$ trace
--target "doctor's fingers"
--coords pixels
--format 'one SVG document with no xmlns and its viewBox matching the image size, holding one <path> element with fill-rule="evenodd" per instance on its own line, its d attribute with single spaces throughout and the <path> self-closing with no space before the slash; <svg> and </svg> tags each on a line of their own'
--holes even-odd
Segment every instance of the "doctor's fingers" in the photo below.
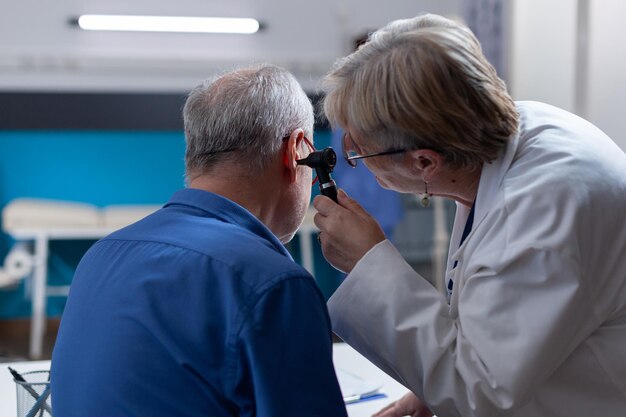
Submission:
<svg viewBox="0 0 626 417">
<path fill-rule="evenodd" d="M 414 417 L 413 414 L 405 412 L 399 407 L 397 402 L 393 402 L 375 414 L 372 415 L 372 417 L 403 417 L 407 416 Z"/>
<path fill-rule="evenodd" d="M 314 223 L 322 232 L 339 244 L 354 245 L 364 246 L 368 250 L 376 244 L 386 239 L 385 235 L 377 221 L 372 217 L 366 214 L 364 215 L 339 207 L 335 210 L 325 212 L 317 212 L 314 217 Z"/>
<path fill-rule="evenodd" d="M 339 270 L 345 272 L 350 272 L 356 263 L 376 244 L 385 239 L 384 235 L 376 223 L 373 227 L 364 227 L 364 221 L 356 214 L 344 209 L 338 211 L 326 216 L 318 212 L 314 217 L 314 222 L 320 230 L 318 237 L 320 242 L 323 254 L 329 263 Z"/>
<path fill-rule="evenodd" d="M 336 235 L 340 236 L 358 227 L 363 221 L 360 217 L 350 211 L 338 206 L 331 201 L 331 204 L 337 207 L 329 210 L 318 211 L 314 216 L 314 224 L 323 232 L 333 236 L 334 239 Z M 318 198 L 330 200 L 326 197 L 316 197 L 316 203 Z"/>
<path fill-rule="evenodd" d="M 359 257 L 354 255 L 354 252 L 350 251 L 344 244 L 346 242 L 339 242 L 328 234 L 321 232 L 318 237 L 324 257 L 333 267 L 342 272 L 348 273 L 352 270 L 359 259 Z"/>
<path fill-rule="evenodd" d="M 321 231 L 318 238 L 321 244 L 322 250 L 325 257 L 331 265 L 340 270 L 349 273 L 359 260 L 374 246 L 385 239 L 383 231 L 375 220 L 368 221 L 347 210 L 343 210 L 328 216 L 317 213 L 314 218 L 314 222 Z"/>
<path fill-rule="evenodd" d="M 398 400 L 388 405 L 373 415 L 372 417 L 402 417 L 406 416 L 415 417 L 431 417 L 434 415 L 416 395 L 412 393 L 408 393 Z"/>
<path fill-rule="evenodd" d="M 371 215 L 355 200 L 348 196 L 346 192 L 342 188 L 338 192 L 338 202 L 341 206 L 354 213 L 362 217 L 371 217 Z"/>
<path fill-rule="evenodd" d="M 340 205 L 336 203 L 328 197 L 321 195 L 317 195 L 313 201 L 313 205 L 317 212 L 325 216 L 331 215 L 331 214 L 339 212 L 346 209 Z"/>
<path fill-rule="evenodd" d="M 389 414 L 389 412 L 393 412 L 395 410 L 397 402 L 392 402 L 387 405 L 383 408 L 371 416 L 372 417 L 393 417 L 393 414 Z"/>
<path fill-rule="evenodd" d="M 330 213 L 339 212 L 343 209 L 355 213 L 362 217 L 370 217 L 369 213 L 366 212 L 359 203 L 348 196 L 342 188 L 338 192 L 338 204 L 327 197 L 323 196 L 318 196 L 314 198 L 313 205 L 317 211 L 324 215 L 329 215 Z"/>
</svg>

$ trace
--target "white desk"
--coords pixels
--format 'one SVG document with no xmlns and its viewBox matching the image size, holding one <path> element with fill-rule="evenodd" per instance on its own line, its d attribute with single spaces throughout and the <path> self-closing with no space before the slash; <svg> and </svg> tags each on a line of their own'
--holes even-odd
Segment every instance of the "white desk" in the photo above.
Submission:
<svg viewBox="0 0 626 417">
<path fill-rule="evenodd" d="M 333 356 L 336 369 L 343 369 L 361 377 L 361 378 L 378 382 L 382 384 L 381 391 L 388 397 L 350 404 L 346 406 L 349 417 L 369 417 L 389 403 L 398 399 L 408 392 L 406 388 L 387 375 L 348 345 L 344 343 L 334 343 Z"/>
<path fill-rule="evenodd" d="M 387 398 L 378 399 L 346 405 L 349 417 L 369 417 L 390 402 L 399 398 L 407 392 L 405 388 L 377 368 L 370 362 L 346 344 L 339 343 L 334 345 L 334 359 L 336 368 L 345 370 L 369 380 L 379 382 L 383 385 L 382 392 L 386 394 Z M 17 415 L 16 394 L 15 384 L 7 368 L 8 365 L 22 373 L 35 370 L 50 370 L 50 361 L 34 361 L 30 362 L 0 363 L 0 417 L 13 417 Z"/>
</svg>

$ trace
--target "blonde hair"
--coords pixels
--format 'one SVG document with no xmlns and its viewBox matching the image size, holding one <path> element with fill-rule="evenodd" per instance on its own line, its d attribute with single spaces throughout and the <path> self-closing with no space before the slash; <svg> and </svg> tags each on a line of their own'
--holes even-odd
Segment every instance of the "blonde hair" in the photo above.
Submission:
<svg viewBox="0 0 626 417">
<path fill-rule="evenodd" d="M 519 115 L 504 83 L 484 56 L 479 43 L 469 29 L 448 19 L 434 15 L 423 15 L 410 19 L 395 21 L 371 35 L 369 40 L 354 53 L 337 61 L 322 83 L 322 90 L 326 93 L 322 109 L 333 125 L 340 125 L 367 141 L 377 141 L 386 149 L 432 149 L 442 154 L 446 162 L 455 167 L 478 168 L 485 162 L 491 162 L 504 150 L 509 138 L 517 132 Z"/>
</svg>

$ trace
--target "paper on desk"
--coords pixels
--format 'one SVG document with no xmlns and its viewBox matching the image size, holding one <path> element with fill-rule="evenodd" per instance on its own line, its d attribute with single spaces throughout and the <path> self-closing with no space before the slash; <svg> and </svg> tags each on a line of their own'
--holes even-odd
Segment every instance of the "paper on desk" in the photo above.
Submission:
<svg viewBox="0 0 626 417">
<path fill-rule="evenodd" d="M 378 382 L 370 380 L 366 380 L 354 374 L 342 369 L 337 369 L 336 371 L 340 387 L 344 401 L 351 400 L 355 398 L 364 398 L 378 393 L 383 386 Z"/>
</svg>

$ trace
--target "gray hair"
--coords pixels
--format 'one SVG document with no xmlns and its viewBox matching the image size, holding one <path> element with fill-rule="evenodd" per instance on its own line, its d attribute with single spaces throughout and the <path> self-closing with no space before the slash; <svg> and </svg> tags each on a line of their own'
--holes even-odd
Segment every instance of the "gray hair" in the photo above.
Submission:
<svg viewBox="0 0 626 417">
<path fill-rule="evenodd" d="M 494 159 L 503 151 L 510 137 L 517 132 L 519 116 L 503 82 L 483 55 L 479 42 L 468 28 L 448 19 L 435 15 L 423 15 L 410 19 L 394 21 L 371 35 L 370 39 L 355 52 L 337 61 L 323 82 L 322 88 L 326 94 L 323 105 L 325 113 L 332 123 L 346 127 L 367 141 L 377 141 L 383 149 L 395 148 L 406 149 L 432 149 L 442 154 L 446 162 L 455 167 L 477 168 Z"/>
<path fill-rule="evenodd" d="M 270 65 L 259 65 L 216 76 L 206 80 L 191 91 L 183 109 L 186 144 L 185 164 L 187 181 L 191 174 L 196 175 L 206 173 L 217 163 L 226 160 L 236 160 L 255 169 L 266 169 L 273 155 L 278 152 L 282 145 L 282 138 L 298 128 L 303 129 L 306 137 L 312 140 L 314 117 L 311 102 L 293 75 L 284 69 Z"/>
</svg>

